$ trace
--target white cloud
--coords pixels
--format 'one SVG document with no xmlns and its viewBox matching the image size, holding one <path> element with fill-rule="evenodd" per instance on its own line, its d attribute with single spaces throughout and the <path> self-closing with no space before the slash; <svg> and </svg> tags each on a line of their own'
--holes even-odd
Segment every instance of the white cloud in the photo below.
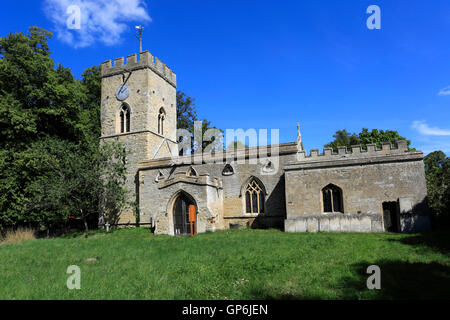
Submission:
<svg viewBox="0 0 450 320">
<path fill-rule="evenodd" d="M 122 35 L 126 32 L 135 32 L 134 25 L 130 22 L 135 22 L 139 24 L 152 21 L 146 9 L 144 0 L 44 0 L 44 11 L 48 18 L 54 23 L 57 37 L 62 41 L 76 48 L 81 48 L 89 46 L 97 42 L 101 42 L 107 45 L 113 45 L 119 43 L 122 39 Z M 71 15 L 66 11 L 72 5 L 79 6 L 81 14 L 81 20 L 80 29 L 68 29 L 67 22 Z"/>
<path fill-rule="evenodd" d="M 450 156 L 450 143 L 442 142 L 443 143 L 435 144 L 426 144 L 418 145 L 418 147 L 417 148 L 423 152 L 426 155 L 432 152 L 439 150 L 444 152 L 448 156 Z"/>
<path fill-rule="evenodd" d="M 442 89 L 438 92 L 438 95 L 450 95 L 450 86 L 449 86 L 447 87 L 446 87 Z"/>
<path fill-rule="evenodd" d="M 450 130 L 448 129 L 443 129 L 436 127 L 431 127 L 425 122 L 427 121 L 414 121 L 412 125 L 412 128 L 416 130 L 421 134 L 423 135 L 440 136 L 450 136 Z"/>
</svg>

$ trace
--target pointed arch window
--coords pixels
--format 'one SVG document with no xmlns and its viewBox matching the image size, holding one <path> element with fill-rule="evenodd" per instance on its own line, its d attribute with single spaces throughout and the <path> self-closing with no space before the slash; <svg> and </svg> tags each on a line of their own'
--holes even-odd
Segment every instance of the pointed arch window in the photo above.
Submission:
<svg viewBox="0 0 450 320">
<path fill-rule="evenodd" d="M 130 108 L 127 104 L 123 104 L 120 111 L 120 131 L 121 133 L 125 133 L 130 132 L 130 117 L 131 115 Z"/>
<path fill-rule="evenodd" d="M 257 214 L 264 213 L 265 198 L 264 194 L 264 190 L 260 184 L 253 178 L 248 184 L 245 190 L 245 212 L 249 214 Z"/>
<path fill-rule="evenodd" d="M 343 198 L 342 189 L 332 184 L 330 184 L 322 189 L 323 205 L 323 212 L 329 213 L 336 212 L 344 213 L 343 202 Z"/>
<path fill-rule="evenodd" d="M 163 135 L 164 135 L 164 125 L 166 114 L 166 113 L 163 107 L 159 110 L 158 119 L 158 134 Z"/>
<path fill-rule="evenodd" d="M 156 182 L 158 182 L 165 179 L 165 175 L 164 174 L 160 169 L 156 176 L 155 181 Z"/>
<path fill-rule="evenodd" d="M 234 170 L 232 166 L 230 164 L 226 164 L 222 172 L 222 175 L 226 176 L 231 175 L 235 174 L 234 173 Z"/>
<path fill-rule="evenodd" d="M 187 176 L 190 177 L 197 177 L 198 175 L 196 170 L 192 167 L 190 167 L 186 173 Z"/>
</svg>

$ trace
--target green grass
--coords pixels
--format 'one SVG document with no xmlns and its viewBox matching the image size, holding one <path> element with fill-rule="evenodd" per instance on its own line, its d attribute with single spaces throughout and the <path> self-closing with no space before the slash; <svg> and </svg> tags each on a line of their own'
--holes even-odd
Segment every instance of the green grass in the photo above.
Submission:
<svg viewBox="0 0 450 320">
<path fill-rule="evenodd" d="M 201 234 L 194 238 L 184 237 L 154 236 L 146 229 L 123 229 L 107 234 L 100 231 L 92 232 L 88 235 L 74 234 L 60 238 L 32 240 L 17 244 L 0 244 L 0 299 L 418 299 L 450 299 L 450 280 L 449 233 L 434 233 L 419 235 L 335 233 L 286 233 L 275 230 L 232 230 Z M 366 286 L 367 277 L 366 270 L 372 263 L 381 267 L 381 290 L 368 290 Z M 68 265 L 78 265 L 81 269 L 81 290 L 68 290 L 66 286 L 68 276 L 66 272 Z M 98 262 L 87 262 L 84 260 L 96 257 Z"/>
</svg>

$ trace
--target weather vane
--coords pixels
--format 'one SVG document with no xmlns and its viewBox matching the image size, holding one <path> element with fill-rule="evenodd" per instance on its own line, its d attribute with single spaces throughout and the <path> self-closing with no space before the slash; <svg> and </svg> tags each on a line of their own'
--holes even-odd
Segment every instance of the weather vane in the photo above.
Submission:
<svg viewBox="0 0 450 320">
<path fill-rule="evenodd" d="M 136 37 L 140 42 L 140 54 L 142 51 L 142 36 L 144 28 L 144 27 L 140 25 L 135 27 L 138 31 L 138 35 L 136 35 Z"/>
</svg>

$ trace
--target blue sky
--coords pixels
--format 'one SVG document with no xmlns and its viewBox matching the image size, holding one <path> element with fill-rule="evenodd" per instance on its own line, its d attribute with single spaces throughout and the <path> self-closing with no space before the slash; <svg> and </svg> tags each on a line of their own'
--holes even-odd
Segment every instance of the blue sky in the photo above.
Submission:
<svg viewBox="0 0 450 320">
<path fill-rule="evenodd" d="M 139 52 L 139 44 L 134 36 L 136 24 L 144 24 L 144 50 L 149 50 L 176 72 L 180 90 L 195 98 L 200 115 L 222 129 L 280 129 L 280 142 L 296 141 L 296 123 L 300 121 L 305 149 L 322 148 L 339 128 L 358 133 L 362 127 L 395 130 L 412 141 L 412 146 L 427 152 L 440 149 L 450 155 L 450 47 L 448 39 L 450 28 L 450 1 L 356 0 L 334 1 L 323 0 L 295 1 L 234 0 L 224 1 L 203 0 L 175 1 L 153 0 L 40 0 L 40 1 L 3 2 L 0 34 L 4 36 L 11 32 L 25 32 L 30 25 L 38 25 L 55 33 L 50 45 L 54 61 L 70 68 L 78 78 L 84 69 L 107 60 Z M 81 29 L 77 31 L 68 30 L 66 9 L 74 3 L 82 9 Z M 369 30 L 366 25 L 368 5 L 378 5 L 381 10 L 381 30 Z"/>
</svg>

